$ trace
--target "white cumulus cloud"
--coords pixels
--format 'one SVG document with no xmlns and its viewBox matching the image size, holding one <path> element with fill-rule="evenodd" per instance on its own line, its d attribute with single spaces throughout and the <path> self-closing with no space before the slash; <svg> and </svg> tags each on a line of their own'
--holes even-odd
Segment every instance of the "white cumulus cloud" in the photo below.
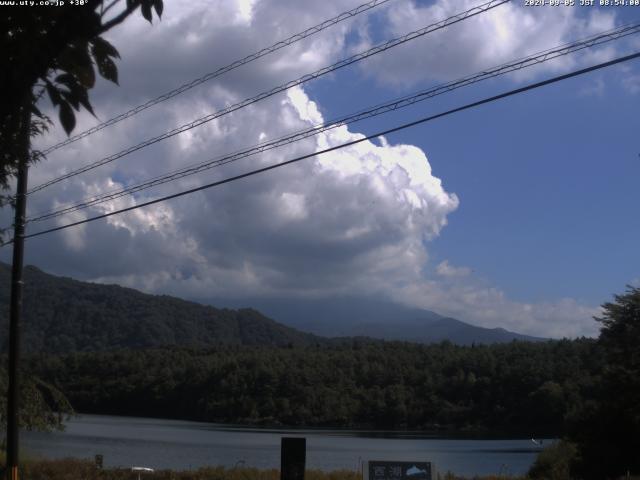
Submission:
<svg viewBox="0 0 640 480">
<path fill-rule="evenodd" d="M 614 28 L 616 23 L 614 14 L 608 11 L 571 8 L 531 8 L 523 6 L 521 2 L 509 2 L 395 49 L 393 55 L 377 56 L 362 64 L 362 69 L 384 83 L 400 87 L 407 87 L 427 81 L 442 81 L 451 80 L 537 52 Z M 386 31 L 387 37 L 399 37 L 411 31 L 436 23 L 477 6 L 480 2 L 473 0 L 450 1 L 446 0 L 437 0 L 424 6 L 414 1 L 402 2 L 390 8 Z M 536 71 L 556 72 L 570 69 L 579 62 L 593 62 L 613 56 L 615 49 L 604 47 L 593 53 L 589 52 L 578 57 L 562 57 L 535 68 L 514 74 L 520 79 L 528 78 Z M 370 35 L 362 34 L 365 44 L 373 43 Z"/>
</svg>

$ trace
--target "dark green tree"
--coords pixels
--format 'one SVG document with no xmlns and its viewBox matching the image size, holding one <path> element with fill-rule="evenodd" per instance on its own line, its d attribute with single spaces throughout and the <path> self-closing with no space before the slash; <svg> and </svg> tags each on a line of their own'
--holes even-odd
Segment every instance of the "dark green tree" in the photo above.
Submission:
<svg viewBox="0 0 640 480">
<path fill-rule="evenodd" d="M 539 453 L 534 463 L 529 470 L 528 477 L 532 479 L 549 480 L 567 480 L 571 478 L 571 464 L 575 457 L 576 453 L 576 446 L 568 442 L 562 440 L 546 447 Z"/>
<path fill-rule="evenodd" d="M 73 414 L 73 410 L 66 396 L 56 387 L 36 377 L 31 377 L 29 381 L 22 383 L 20 395 L 22 399 L 19 422 L 23 429 L 30 430 L 50 431 L 63 428 L 63 422 L 68 416 Z M 3 395 L 0 399 L 0 429 L 6 430 L 6 397 Z M 0 391 L 7 392 L 7 373 L 5 369 L 0 369 Z"/>
<path fill-rule="evenodd" d="M 603 315 L 595 319 L 602 324 L 598 342 L 605 360 L 604 371 L 593 400 L 586 405 L 573 428 L 572 434 L 578 445 L 579 459 L 576 472 L 580 477 L 597 479 L 616 478 L 628 472 L 632 474 L 640 474 L 640 386 L 640 288 L 629 287 L 624 295 L 616 295 L 614 301 L 603 305 Z"/>
</svg>

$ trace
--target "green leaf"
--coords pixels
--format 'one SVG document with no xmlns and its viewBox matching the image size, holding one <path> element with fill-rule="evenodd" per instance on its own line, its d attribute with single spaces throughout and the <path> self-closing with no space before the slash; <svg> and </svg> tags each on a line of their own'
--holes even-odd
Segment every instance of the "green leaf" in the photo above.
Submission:
<svg viewBox="0 0 640 480">
<path fill-rule="evenodd" d="M 76 90 L 73 90 L 69 91 L 60 91 L 63 97 L 66 102 L 72 105 L 75 110 L 79 110 L 80 105 L 78 91 Z"/>
<path fill-rule="evenodd" d="M 78 69 L 74 72 L 81 84 L 88 88 L 92 88 L 95 84 L 95 73 L 92 65 L 87 68 L 83 67 Z"/>
<path fill-rule="evenodd" d="M 163 10 L 163 0 L 154 0 L 153 2 L 153 6 L 157 14 L 158 18 L 161 18 Z"/>
<path fill-rule="evenodd" d="M 101 37 L 97 37 L 92 40 L 92 45 L 91 50 L 96 62 L 100 59 L 107 57 L 120 58 L 119 52 L 117 50 L 113 45 Z"/>
<path fill-rule="evenodd" d="M 150 0 L 143 0 L 141 4 L 141 12 L 144 18 L 151 23 L 152 23 L 152 11 L 151 9 L 152 5 Z"/>
<path fill-rule="evenodd" d="M 67 73 L 64 73 L 59 75 L 54 79 L 56 83 L 60 83 L 65 85 L 70 89 L 77 85 L 77 81 L 75 77 L 71 74 Z"/>
<path fill-rule="evenodd" d="M 104 78 L 118 84 L 118 73 L 116 65 L 111 58 L 107 57 L 102 59 L 97 64 L 100 75 Z"/>
<path fill-rule="evenodd" d="M 67 135 L 69 135 L 74 128 L 76 122 L 75 115 L 70 105 L 66 102 L 62 102 L 60 105 L 60 109 L 59 116 L 61 123 Z"/>
<path fill-rule="evenodd" d="M 46 86 L 47 92 L 52 103 L 55 106 L 59 105 L 61 102 L 60 92 L 52 83 L 47 80 L 45 84 Z"/>
<path fill-rule="evenodd" d="M 96 116 L 90 103 L 89 100 L 87 89 L 81 89 L 78 93 L 78 99 L 81 105 L 95 117 L 97 117 Z"/>
<path fill-rule="evenodd" d="M 92 88 L 95 83 L 95 73 L 93 69 L 93 63 L 89 54 L 87 41 L 79 45 L 70 45 L 62 52 L 56 60 L 59 68 L 75 76 L 79 82 L 88 88 Z"/>
<path fill-rule="evenodd" d="M 55 79 L 58 83 L 67 87 L 68 91 L 59 90 L 59 93 L 63 95 L 66 101 L 67 101 L 77 110 L 79 110 L 80 105 L 84 106 L 95 118 L 95 114 L 89 100 L 88 93 L 88 89 L 77 81 L 73 75 L 65 73 L 57 76 Z"/>
</svg>

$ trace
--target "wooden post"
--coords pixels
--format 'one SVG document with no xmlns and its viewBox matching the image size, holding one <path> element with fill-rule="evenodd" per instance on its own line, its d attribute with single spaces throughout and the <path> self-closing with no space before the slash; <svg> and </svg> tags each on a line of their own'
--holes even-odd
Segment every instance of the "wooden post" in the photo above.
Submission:
<svg viewBox="0 0 640 480">
<path fill-rule="evenodd" d="M 306 457 L 306 438 L 298 438 L 282 437 L 281 442 L 281 480 L 304 480 Z"/>
<path fill-rule="evenodd" d="M 15 201 L 15 212 L 13 246 L 12 271 L 9 328 L 9 351 L 7 409 L 7 440 L 6 476 L 7 480 L 19 480 L 18 467 L 19 459 L 19 381 L 20 335 L 20 322 L 22 310 L 24 241 L 27 192 L 30 124 L 31 116 L 29 107 L 31 103 L 26 103 L 23 109 L 20 141 L 22 142 L 21 156 L 18 160 L 17 185 Z"/>
</svg>

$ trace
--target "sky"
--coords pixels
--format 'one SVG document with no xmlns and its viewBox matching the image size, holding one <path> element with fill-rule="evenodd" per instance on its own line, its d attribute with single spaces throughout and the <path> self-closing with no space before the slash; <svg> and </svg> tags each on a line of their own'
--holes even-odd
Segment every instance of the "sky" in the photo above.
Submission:
<svg viewBox="0 0 640 480">
<path fill-rule="evenodd" d="M 554 338 L 598 335 L 599 306 L 630 285 L 640 284 L 640 259 L 636 251 L 640 238 L 640 142 L 637 131 L 640 96 L 640 66 L 635 60 L 475 108 L 235 182 L 146 208 L 28 240 L 25 261 L 51 273 L 96 282 L 115 283 L 149 292 L 233 304 L 255 298 L 301 299 L 374 298 L 434 311 L 477 325 Z M 532 7 L 513 1 L 262 101 L 29 196 L 29 216 L 228 153 L 557 46 L 640 20 L 640 7 Z M 119 86 L 100 80 L 90 96 L 98 119 L 85 112 L 79 115 L 76 133 L 360 4 L 363 0 L 308 1 L 290 0 L 166 1 L 162 20 L 150 25 L 137 14 L 105 36 L 119 49 Z M 481 3 L 466 0 L 394 0 L 210 81 L 157 106 L 52 153 L 30 171 L 29 186 L 33 186 L 396 37 L 444 19 Z M 28 224 L 29 233 L 79 220 L 344 143 L 534 82 L 640 50 L 640 34 L 457 90 L 380 117 L 337 128 L 299 142 L 47 222 Z M 43 148 L 67 138 L 58 123 L 35 143 Z M 11 223 L 9 210 L 0 211 L 2 226 Z M 0 260 L 10 261 L 10 248 L 0 249 Z M 41 105 L 53 115 L 50 104 Z"/>
</svg>

